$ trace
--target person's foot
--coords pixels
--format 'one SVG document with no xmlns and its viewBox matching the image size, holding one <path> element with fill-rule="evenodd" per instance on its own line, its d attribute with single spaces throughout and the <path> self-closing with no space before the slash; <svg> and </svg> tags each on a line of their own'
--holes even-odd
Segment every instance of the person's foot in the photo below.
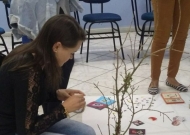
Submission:
<svg viewBox="0 0 190 135">
<path fill-rule="evenodd" d="M 152 80 L 148 89 L 149 94 L 154 95 L 158 94 L 159 90 L 158 85 L 158 81 L 156 80 L 154 81 Z"/>
<path fill-rule="evenodd" d="M 152 80 L 149 87 L 158 87 L 159 83 L 158 85 L 158 80 Z"/>
<path fill-rule="evenodd" d="M 166 80 L 167 82 L 174 86 L 179 86 L 181 84 L 174 78 L 168 77 Z"/>
<path fill-rule="evenodd" d="M 181 92 L 187 92 L 188 90 L 189 89 L 185 86 L 181 84 L 174 78 L 172 78 L 168 77 L 166 81 L 166 85 L 171 87 Z"/>
</svg>

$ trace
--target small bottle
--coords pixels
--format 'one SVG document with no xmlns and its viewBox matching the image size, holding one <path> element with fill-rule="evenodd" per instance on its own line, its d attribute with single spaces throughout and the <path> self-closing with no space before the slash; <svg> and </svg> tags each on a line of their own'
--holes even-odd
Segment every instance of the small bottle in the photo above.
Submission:
<svg viewBox="0 0 190 135">
<path fill-rule="evenodd" d="M 82 113 L 84 110 L 84 108 L 81 108 L 77 110 L 76 109 L 75 113 Z M 77 95 L 81 95 L 79 94 L 74 94 Z"/>
</svg>

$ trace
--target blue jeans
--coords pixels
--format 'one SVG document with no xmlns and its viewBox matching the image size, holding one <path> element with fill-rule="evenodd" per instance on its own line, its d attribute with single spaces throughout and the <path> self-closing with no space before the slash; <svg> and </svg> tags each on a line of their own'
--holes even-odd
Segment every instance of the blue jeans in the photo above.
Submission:
<svg viewBox="0 0 190 135">
<path fill-rule="evenodd" d="M 45 132 L 40 135 L 96 135 L 96 134 L 92 127 L 89 126 L 80 122 L 76 121 L 66 118 L 67 119 L 64 119 L 58 122 L 52 126 Z"/>
</svg>

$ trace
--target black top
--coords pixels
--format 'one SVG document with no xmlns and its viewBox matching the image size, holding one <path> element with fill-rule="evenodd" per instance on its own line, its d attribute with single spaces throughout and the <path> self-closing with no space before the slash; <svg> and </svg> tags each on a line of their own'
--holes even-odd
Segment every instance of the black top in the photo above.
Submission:
<svg viewBox="0 0 190 135">
<path fill-rule="evenodd" d="M 9 66 L 5 66 L 0 68 L 0 135 L 15 135 L 15 133 L 19 135 L 38 135 L 47 130 L 51 126 L 60 120 L 66 118 L 65 109 L 61 104 L 50 113 L 48 114 L 44 114 L 38 117 L 38 110 L 39 106 L 46 102 L 54 102 L 58 101 L 56 97 L 56 92 L 46 90 L 44 86 L 45 86 L 45 73 L 41 70 L 34 70 L 34 68 L 24 71 L 9 71 Z M 31 60 L 31 58 L 29 59 L 26 60 Z"/>
</svg>

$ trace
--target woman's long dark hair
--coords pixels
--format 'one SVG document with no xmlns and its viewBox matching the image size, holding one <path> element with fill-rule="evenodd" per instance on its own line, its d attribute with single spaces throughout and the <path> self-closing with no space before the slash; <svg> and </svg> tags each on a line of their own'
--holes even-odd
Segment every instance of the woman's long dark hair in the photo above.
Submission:
<svg viewBox="0 0 190 135">
<path fill-rule="evenodd" d="M 58 89 L 60 81 L 61 81 L 61 69 L 59 66 L 52 49 L 53 45 L 57 42 L 61 42 L 64 47 L 69 48 L 73 48 L 77 46 L 78 41 L 84 41 L 85 39 L 85 33 L 83 30 L 73 17 L 72 17 L 65 15 L 56 15 L 48 20 L 44 25 L 42 29 L 39 33 L 35 40 L 30 43 L 22 45 L 14 49 L 5 59 L 2 66 L 13 63 L 17 63 L 12 67 L 11 67 L 10 71 L 25 70 L 27 70 L 36 67 L 44 67 L 44 68 L 46 75 L 46 80 L 54 90 Z M 25 58 L 28 54 L 33 54 L 34 56 L 34 60 L 30 61 L 26 61 Z"/>
</svg>

